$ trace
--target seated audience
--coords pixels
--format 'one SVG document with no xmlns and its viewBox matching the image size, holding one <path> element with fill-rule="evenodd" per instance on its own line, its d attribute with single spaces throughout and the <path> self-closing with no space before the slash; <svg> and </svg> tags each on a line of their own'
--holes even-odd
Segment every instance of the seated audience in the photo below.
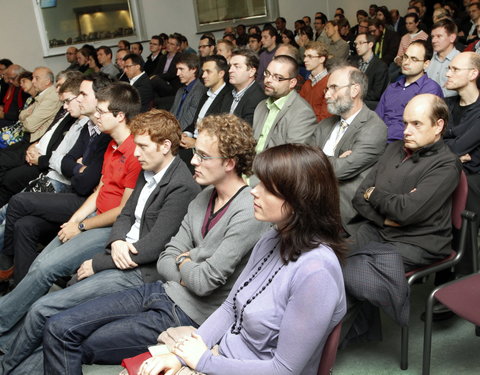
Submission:
<svg viewBox="0 0 480 375">
<path fill-rule="evenodd" d="M 129 79 L 125 73 L 124 67 L 125 65 L 124 57 L 131 53 L 129 52 L 131 51 L 124 49 L 118 49 L 116 53 L 116 66 L 119 68 L 120 72 L 116 78 L 120 81 L 129 82 Z"/>
<path fill-rule="evenodd" d="M 377 19 L 374 19 L 369 22 L 369 33 L 374 36 L 375 36 L 376 40 L 374 47 L 374 52 L 376 56 L 388 65 L 392 63 L 397 53 L 399 47 L 400 39 L 399 34 L 392 30 L 386 27 L 385 23 Z"/>
<path fill-rule="evenodd" d="M 3 94 L 3 100 L 0 104 L 0 126 L 6 126 L 14 124 L 18 120 L 20 111 L 23 109 L 26 101 L 29 96 L 26 92 L 24 92 L 20 86 L 19 77 L 21 73 L 25 72 L 25 69 L 19 65 L 15 64 L 10 64 L 3 74 L 3 80 L 5 83 L 5 91 Z"/>
<path fill-rule="evenodd" d="M 206 88 L 198 77 L 200 68 L 200 60 L 198 56 L 194 54 L 182 54 L 176 64 L 178 77 L 182 86 L 177 92 L 172 106 L 170 112 L 174 114 L 179 121 L 182 131 L 186 129 L 192 124 L 201 99 L 206 91 Z"/>
<path fill-rule="evenodd" d="M 333 115 L 319 123 L 309 143 L 319 146 L 330 160 L 338 180 L 340 193 L 340 209 L 344 229 L 350 234 L 354 231 L 349 225 L 356 212 L 353 207 L 351 201 L 358 187 L 384 151 L 386 142 L 386 126 L 380 118 L 364 104 L 363 99 L 367 84 L 367 78 L 364 73 L 353 67 L 346 66 L 334 69 L 329 76 L 325 91 L 325 95 L 328 105 L 328 111 Z"/>
<path fill-rule="evenodd" d="M 286 44 L 290 44 L 297 48 L 299 47 L 295 39 L 295 37 L 294 33 L 290 30 L 285 30 L 281 35 L 282 39 L 282 43 Z"/>
<path fill-rule="evenodd" d="M 163 41 L 161 37 L 157 35 L 153 35 L 150 40 L 149 45 L 150 55 L 148 56 L 144 65 L 144 71 L 149 77 L 154 74 L 157 65 L 160 59 L 161 54 L 162 56 Z"/>
<path fill-rule="evenodd" d="M 404 304 L 408 297 L 404 273 L 416 268 L 430 264 L 449 255 L 452 237 L 451 212 L 451 196 L 458 184 L 461 168 L 461 164 L 457 156 L 452 153 L 442 140 L 442 135 L 447 125 L 448 108 L 442 98 L 432 94 L 420 94 L 409 101 L 404 112 L 404 140 L 391 143 L 372 170 L 359 187 L 352 202 L 359 215 L 359 225 L 352 237 L 351 250 L 347 259 L 345 270 L 346 287 L 349 292 L 349 310 L 342 326 L 343 337 L 351 338 L 369 333 L 370 327 L 378 323 L 378 315 L 371 311 L 367 318 L 365 307 L 368 301 L 378 301 L 380 293 L 392 303 L 381 307 L 391 310 L 399 309 L 395 316 L 401 317 Z M 389 278 L 368 279 L 369 288 L 365 289 L 365 275 L 370 273 L 362 263 L 355 260 L 363 254 L 367 255 L 369 264 L 374 264 L 378 276 L 388 271 Z M 358 293 L 362 296 L 363 301 L 359 303 L 353 296 Z M 377 293 L 376 286 L 383 290 Z M 408 322 L 408 309 L 405 316 Z M 405 286 L 400 290 L 399 285 Z"/>
<path fill-rule="evenodd" d="M 359 33 L 356 38 L 354 43 L 356 52 L 358 56 L 354 64 L 368 77 L 368 89 L 364 99 L 365 103 L 371 110 L 375 110 L 376 107 L 382 95 L 389 83 L 388 66 L 373 53 L 373 49 L 375 42 L 375 38 L 373 35 L 365 33 Z"/>
<path fill-rule="evenodd" d="M 105 46 L 102 46 L 97 49 L 97 57 L 98 61 L 101 66 L 100 72 L 101 72 L 107 75 L 112 79 L 116 79 L 116 78 L 120 72 L 115 66 L 112 61 L 112 52 L 110 48 Z"/>
<path fill-rule="evenodd" d="M 325 28 L 325 35 L 331 40 L 327 46 L 329 53 L 329 62 L 332 67 L 337 64 L 341 63 L 346 60 L 349 55 L 349 47 L 348 43 L 343 40 L 339 32 L 339 26 L 338 22 L 334 20 L 331 20 L 326 23 Z"/>
<path fill-rule="evenodd" d="M 217 50 L 217 54 L 222 56 L 229 62 L 232 55 L 232 52 L 235 47 L 233 43 L 228 40 L 224 39 L 222 39 L 218 41 L 216 46 Z"/>
<path fill-rule="evenodd" d="M 260 237 L 268 228 L 269 224 L 256 222 L 252 208 L 253 198 L 241 175 L 249 175 L 255 152 L 251 127 L 233 115 L 207 116 L 199 126 L 196 152 L 192 161 L 196 171 L 194 178 L 200 185 L 213 185 L 203 190 L 192 202 L 178 232 L 165 247 L 158 260 L 157 269 L 161 280 L 141 287 L 95 299 L 66 311 L 62 315 L 74 320 L 88 321 L 94 323 L 85 334 L 80 350 L 76 351 L 75 367 L 83 363 L 119 363 L 123 358 L 144 352 L 149 344 L 154 343 L 159 333 L 171 326 L 190 325 L 197 327 L 205 321 L 225 300 L 249 258 L 251 250 Z M 43 324 L 36 329 L 37 336 L 29 346 L 36 347 L 41 343 Z M 36 314 L 44 314 L 43 323 L 50 315 L 47 309 L 43 309 Z M 50 350 L 45 347 L 46 357 L 50 357 Z"/>
<path fill-rule="evenodd" d="M 176 73 L 177 71 L 176 64 L 181 55 L 179 51 L 181 42 L 178 37 L 172 34 L 168 38 L 166 50 L 166 54 L 161 55 L 155 70 L 150 77 L 155 93 L 158 97 L 156 100 L 156 107 L 162 109 L 170 109 L 171 107 L 176 93 L 181 84 Z"/>
<path fill-rule="evenodd" d="M 247 49 L 236 49 L 233 53 L 230 63 L 229 74 L 229 83 L 234 87 L 230 94 L 226 94 L 222 107 L 221 112 L 234 114 L 238 117 L 252 124 L 255 109 L 260 101 L 266 97 L 263 90 L 256 80 L 258 72 L 259 60 L 257 54 Z"/>
<path fill-rule="evenodd" d="M 78 50 L 75 46 L 72 46 L 68 47 L 65 54 L 67 62 L 70 64 L 66 69 L 67 70 L 77 70 L 79 69 L 79 65 L 77 61 L 77 54 Z"/>
<path fill-rule="evenodd" d="M 248 36 L 248 48 L 254 52 L 258 54 L 260 51 L 262 47 L 261 40 L 261 36 L 258 34 L 252 34 Z"/>
<path fill-rule="evenodd" d="M 143 49 L 143 45 L 139 42 L 134 42 L 130 44 L 130 52 L 139 56 L 142 57 Z"/>
<path fill-rule="evenodd" d="M 383 94 L 376 109 L 376 113 L 382 118 L 388 128 L 388 142 L 404 139 L 404 123 L 403 114 L 405 107 L 410 100 L 417 95 L 425 93 L 429 93 L 443 97 L 442 88 L 425 73 L 432 57 L 432 51 L 428 42 L 422 40 L 418 40 L 411 43 L 402 58 L 402 71 L 403 77 L 396 82 L 389 85 Z"/>
<path fill-rule="evenodd" d="M 207 35 L 203 35 L 200 39 L 198 48 L 199 54 L 200 57 L 203 58 L 214 55 L 216 46 L 215 43 L 215 39 Z"/>
<path fill-rule="evenodd" d="M 402 36 L 396 56 L 394 60 L 395 63 L 400 66 L 402 65 L 402 57 L 409 45 L 413 42 L 417 40 L 428 40 L 428 34 L 423 31 L 419 29 L 419 16 L 415 13 L 410 13 L 405 16 L 405 25 L 407 33 Z"/>
<path fill-rule="evenodd" d="M 426 69 L 426 72 L 430 78 L 439 84 L 443 91 L 443 94 L 445 98 L 457 95 L 457 92 L 453 90 L 448 90 L 445 86 L 447 79 L 446 74 L 449 66 L 454 57 L 461 52 L 455 48 L 455 41 L 457 37 L 457 26 L 450 19 L 444 19 L 432 25 L 431 38 L 431 42 L 434 52 L 430 63 Z"/>
<path fill-rule="evenodd" d="M 480 216 L 480 130 L 478 125 L 480 118 L 480 92 L 477 85 L 477 81 L 480 73 L 480 56 L 473 52 L 463 52 L 454 57 L 447 72 L 446 89 L 457 91 L 458 95 L 446 99 L 449 108 L 450 118 L 444 137 L 445 144 L 459 157 L 468 180 L 468 192 L 466 208 Z M 456 269 L 456 273 L 467 274 L 475 271 L 472 267 L 471 251 L 467 251 Z"/>
<path fill-rule="evenodd" d="M 320 42 L 309 42 L 305 47 L 304 61 L 306 69 L 311 72 L 309 78 L 303 85 L 299 93 L 311 106 L 315 113 L 318 122 L 330 116 L 330 114 L 327 109 L 327 103 L 325 97 L 325 90 L 327 86 L 328 78 L 328 73 L 325 65 L 328 58 L 328 51 L 326 46 Z"/>
<path fill-rule="evenodd" d="M 183 366 L 205 374 L 223 373 L 286 374 L 312 375 L 317 373 L 322 352 L 329 333 L 340 322 L 346 311 L 346 301 L 340 263 L 344 255 L 338 206 L 338 195 L 334 174 L 325 156 L 321 151 L 302 145 L 283 145 L 265 151 L 256 158 L 254 168 L 262 183 L 253 189 L 255 216 L 259 221 L 273 222 L 276 227 L 265 234 L 256 245 L 248 263 L 226 300 L 198 329 L 196 333 L 181 337 L 170 354 L 153 356 L 142 364 L 139 374 L 146 375 L 165 371 L 174 373 Z M 53 342 L 46 350 L 46 371 L 62 371 L 74 362 L 62 359 L 73 357 L 78 345 L 73 344 L 66 332 L 71 321 L 65 316 L 55 316 L 49 323 L 44 342 Z"/>
<path fill-rule="evenodd" d="M 316 117 L 311 107 L 295 90 L 298 72 L 298 65 L 296 60 L 290 56 L 282 55 L 274 58 L 268 66 L 264 73 L 264 91 L 267 98 L 258 103 L 253 116 L 253 124 L 254 136 L 257 141 L 256 152 L 259 153 L 268 148 L 287 143 L 306 143 L 314 131 L 316 124 Z"/>
<path fill-rule="evenodd" d="M 262 39 L 262 45 L 263 49 L 259 56 L 259 66 L 258 66 L 256 79 L 259 84 L 263 89 L 263 74 L 265 70 L 274 57 L 277 46 L 277 34 L 276 30 L 272 27 L 268 27 L 261 32 Z"/>
<path fill-rule="evenodd" d="M 129 54 L 124 57 L 124 71 L 129 80 L 130 85 L 132 85 L 138 92 L 140 96 L 141 104 L 141 112 L 145 112 L 151 109 L 153 105 L 154 99 L 154 93 L 152 83 L 145 72 L 143 70 L 143 63 L 139 56 L 135 54 Z"/>
<path fill-rule="evenodd" d="M 275 53 L 275 57 L 280 55 L 284 55 L 289 56 L 296 60 L 299 68 L 297 76 L 297 83 L 295 89 L 299 94 L 306 80 L 305 76 L 308 78 L 309 73 L 303 66 L 303 62 L 301 58 L 299 49 L 290 44 L 285 44 L 283 43 L 278 45 Z"/>
<path fill-rule="evenodd" d="M 119 49 L 125 49 L 129 51 L 130 51 L 130 42 L 126 40 L 120 40 L 119 42 L 118 40 L 117 47 Z"/>
</svg>

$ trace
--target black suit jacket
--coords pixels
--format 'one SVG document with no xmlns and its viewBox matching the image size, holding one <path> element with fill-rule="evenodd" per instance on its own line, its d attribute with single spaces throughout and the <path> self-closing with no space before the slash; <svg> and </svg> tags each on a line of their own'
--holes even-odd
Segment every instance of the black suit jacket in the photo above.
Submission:
<svg viewBox="0 0 480 375">
<path fill-rule="evenodd" d="M 150 54 L 147 58 L 147 59 L 144 65 L 143 69 L 146 73 L 149 76 L 153 75 L 155 71 L 159 61 L 162 55 L 162 54 L 156 57 L 156 59 L 152 61 L 152 54 Z"/>
<path fill-rule="evenodd" d="M 368 89 L 367 94 L 364 100 L 365 104 L 372 110 L 375 110 L 379 100 L 389 83 L 388 66 L 384 62 L 374 55 L 368 66 L 368 67 L 365 73 L 368 78 Z"/>
<path fill-rule="evenodd" d="M 160 56 L 156 68 L 151 77 L 154 90 L 159 96 L 174 96 L 176 92 L 181 85 L 180 81 L 176 73 L 176 65 L 179 59 L 181 54 L 177 53 L 173 58 L 167 71 L 168 72 L 163 73 L 163 71 L 167 62 L 167 55 Z"/>
<path fill-rule="evenodd" d="M 385 62 L 388 66 L 393 61 L 398 51 L 399 44 L 401 39 L 398 33 L 387 28 L 385 32 L 382 50 L 382 55 L 381 60 Z M 374 49 L 375 52 L 375 46 Z"/>
<path fill-rule="evenodd" d="M 48 170 L 49 166 L 49 160 L 52 154 L 63 140 L 65 133 L 69 130 L 71 126 L 77 119 L 72 117 L 68 114 L 62 121 L 58 126 L 53 133 L 51 138 L 47 146 L 46 154 L 39 157 L 38 164 L 40 171 L 44 171 Z"/>
<path fill-rule="evenodd" d="M 135 87 L 139 93 L 141 100 L 141 112 L 145 112 L 151 109 L 153 104 L 154 98 L 154 93 L 152 84 L 146 73 L 134 82 L 133 87 Z"/>
<path fill-rule="evenodd" d="M 138 264 L 145 282 L 153 282 L 160 278 L 156 270 L 156 263 L 160 254 L 172 237 L 178 231 L 189 204 L 202 189 L 195 183 L 185 163 L 177 156 L 173 161 L 156 187 L 147 200 L 141 218 L 139 240 L 133 244 L 138 251 L 138 254 L 131 254 L 132 260 Z M 108 244 L 108 248 L 115 240 L 125 240 L 127 235 L 135 221 L 135 212 L 140 194 L 146 182 L 143 173 L 140 173 L 135 189 L 113 226 Z M 93 259 L 93 267 L 96 273 L 106 269 L 117 269 L 110 254 L 110 248 L 103 253 L 95 255 Z"/>
<path fill-rule="evenodd" d="M 209 107 L 206 112 L 204 116 L 223 113 L 222 106 L 224 100 L 227 95 L 231 95 L 233 88 L 229 83 L 226 83 L 225 87 L 221 90 Z M 194 132 L 198 118 L 198 116 L 203 106 L 208 98 L 207 92 L 205 92 L 200 101 L 192 123 L 186 130 L 187 131 Z"/>
<path fill-rule="evenodd" d="M 239 117 L 246 121 L 252 125 L 253 123 L 253 116 L 255 109 L 260 101 L 266 98 L 266 96 L 263 90 L 259 84 L 255 81 L 245 93 L 238 104 L 234 111 L 234 114 Z M 231 92 L 226 95 L 223 103 L 222 104 L 222 112 L 229 113 L 233 100 L 233 96 Z"/>
</svg>

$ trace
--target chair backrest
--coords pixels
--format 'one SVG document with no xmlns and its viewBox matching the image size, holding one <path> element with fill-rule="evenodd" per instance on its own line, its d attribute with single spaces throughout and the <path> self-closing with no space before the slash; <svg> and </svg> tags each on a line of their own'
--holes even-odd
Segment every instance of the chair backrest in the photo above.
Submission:
<svg viewBox="0 0 480 375">
<path fill-rule="evenodd" d="M 462 224 L 462 218 L 461 214 L 465 208 L 467 199 L 468 191 L 468 183 L 465 172 L 462 170 L 458 184 L 455 190 L 452 195 L 452 212 L 451 216 L 452 224 L 455 228 L 459 230 Z"/>
<path fill-rule="evenodd" d="M 340 336 L 341 328 L 341 321 L 335 327 L 329 335 L 323 349 L 322 356 L 321 358 L 317 375 L 330 375 L 335 362 Z"/>
</svg>

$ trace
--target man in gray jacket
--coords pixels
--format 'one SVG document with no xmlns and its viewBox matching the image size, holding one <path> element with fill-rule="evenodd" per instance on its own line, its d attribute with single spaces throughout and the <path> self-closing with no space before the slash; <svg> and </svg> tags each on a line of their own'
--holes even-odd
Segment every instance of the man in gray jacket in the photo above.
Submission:
<svg viewBox="0 0 480 375">
<path fill-rule="evenodd" d="M 376 113 L 368 108 L 363 101 L 367 88 L 367 76 L 355 67 L 345 66 L 336 69 L 331 72 L 328 82 L 325 96 L 328 106 L 328 111 L 334 115 L 320 122 L 311 140 L 312 144 L 320 147 L 329 158 L 339 181 L 340 201 L 340 207 L 344 228 L 348 231 L 352 229 L 348 222 L 357 214 L 351 202 L 358 187 L 385 149 L 387 130 L 386 126 Z"/>
<path fill-rule="evenodd" d="M 260 102 L 255 109 L 253 120 L 254 137 L 257 141 L 256 149 L 257 153 L 274 146 L 289 143 L 306 143 L 316 128 L 316 117 L 311 107 L 295 90 L 297 84 L 298 66 L 296 60 L 289 56 L 281 55 L 274 58 L 270 63 L 264 73 L 265 94 L 268 98 Z"/>
<path fill-rule="evenodd" d="M 52 317 L 44 329 L 45 373 L 62 373 L 68 368 L 76 371 L 84 363 L 119 363 L 124 358 L 134 356 L 147 350 L 147 346 L 155 343 L 159 333 L 172 326 L 190 325 L 198 326 L 223 302 L 246 262 L 252 248 L 269 225 L 255 220 L 253 213 L 253 199 L 242 177 L 251 174 L 255 143 L 250 125 L 231 114 L 205 117 L 198 127 L 199 133 L 192 163 L 195 167 L 194 180 L 203 185 L 211 185 L 202 191 L 192 202 L 178 232 L 160 255 L 157 266 L 162 282 L 147 284 L 143 287 L 99 298 L 83 304 Z"/>
</svg>

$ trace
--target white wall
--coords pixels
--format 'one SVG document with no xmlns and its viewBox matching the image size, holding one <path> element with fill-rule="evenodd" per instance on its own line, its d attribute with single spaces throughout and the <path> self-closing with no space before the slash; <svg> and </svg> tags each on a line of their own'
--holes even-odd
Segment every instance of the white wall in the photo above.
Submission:
<svg viewBox="0 0 480 375">
<path fill-rule="evenodd" d="M 56 72 L 60 71 L 68 65 L 64 56 L 58 56 L 43 58 L 43 54 L 34 13 L 32 0 L 0 0 L 0 58 L 8 58 L 30 70 L 39 65 L 46 65 Z M 193 0 L 140 0 L 147 34 L 148 36 L 162 32 L 171 33 L 177 31 L 185 35 L 189 40 L 191 46 L 196 49 L 199 37 L 196 33 Z M 350 0 L 327 0 L 322 4 L 314 0 L 279 0 L 280 15 L 287 19 L 287 27 L 292 28 L 295 20 L 307 15 L 313 18 L 316 11 L 321 11 L 331 17 L 337 7 L 342 7 L 352 25 L 356 23 L 355 16 L 356 10 L 361 8 L 367 10 L 371 0 L 358 0 L 354 2 Z M 406 12 L 406 6 L 400 8 L 395 0 L 385 0 L 381 2 L 390 8 L 398 7 L 401 13 Z M 144 44 L 144 57 L 148 55 L 148 45 Z"/>
</svg>

